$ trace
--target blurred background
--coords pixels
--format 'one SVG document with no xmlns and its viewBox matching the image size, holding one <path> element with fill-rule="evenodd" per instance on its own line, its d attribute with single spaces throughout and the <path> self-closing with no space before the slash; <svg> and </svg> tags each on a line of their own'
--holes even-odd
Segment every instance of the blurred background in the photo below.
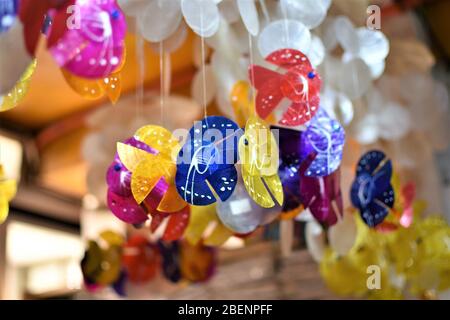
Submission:
<svg viewBox="0 0 450 320">
<path fill-rule="evenodd" d="M 30 85 L 28 94 L 17 108 L 0 114 L 1 161 L 8 177 L 20 181 L 17 194 L 10 204 L 10 213 L 6 222 L 0 225 L 0 297 L 4 299 L 101 298 L 118 298 L 112 291 L 104 291 L 99 294 L 92 294 L 83 289 L 83 278 L 80 267 L 86 245 L 86 240 L 107 229 L 125 233 L 127 228 L 115 218 L 103 204 L 105 169 L 111 160 L 117 137 L 130 135 L 141 124 L 152 122 L 159 107 L 160 61 L 157 48 L 144 44 L 145 73 L 143 79 L 137 61 L 135 47 L 140 45 L 132 31 L 127 36 L 127 60 L 122 73 L 122 95 L 117 105 L 113 107 L 107 99 L 89 100 L 78 95 L 67 85 L 59 69 L 42 42 L 37 53 L 37 68 Z M 338 298 L 326 286 L 319 273 L 318 266 L 306 249 L 304 234 L 305 222 L 295 221 L 294 251 L 287 257 L 283 256 L 277 241 L 271 240 L 270 232 L 278 232 L 276 226 L 259 231 L 251 240 L 236 238 L 220 250 L 217 274 L 208 283 L 188 286 L 170 284 L 159 277 L 146 286 L 138 286 L 130 291 L 133 298 L 188 298 L 323 299 Z M 426 71 L 448 90 L 450 83 L 450 0 L 388 0 L 370 2 L 380 5 L 382 21 L 381 29 L 390 39 L 391 51 L 386 60 L 386 77 Z M 438 147 L 429 148 L 412 132 L 394 142 L 381 138 L 348 150 L 349 157 L 358 158 L 364 150 L 380 145 L 395 160 L 406 164 L 405 175 L 415 180 L 418 186 L 418 196 L 428 202 L 430 211 L 444 214 L 450 223 L 450 151 L 445 140 Z M 166 104 L 178 111 L 191 104 L 191 84 L 198 70 L 198 37 L 189 30 L 185 42 L 170 55 L 171 77 L 171 97 Z M 347 15 L 357 27 L 365 24 L 367 0 L 333 1 L 330 11 Z M 167 111 L 165 116 L 176 124 L 202 117 L 201 112 L 194 108 L 193 115 Z M 222 113 L 219 105 L 213 100 L 208 107 L 209 114 Z M 116 123 L 116 131 L 101 131 L 103 123 Z M 417 154 L 422 157 L 419 163 L 408 167 L 408 159 L 417 159 Z M 426 96 L 431 88 L 414 82 Z M 383 79 L 383 90 L 394 88 L 393 84 Z M 136 107 L 139 94 L 144 102 L 143 107 Z M 141 93 L 139 83 L 143 81 L 145 90 Z M 425 111 L 424 116 L 432 116 Z"/>
</svg>

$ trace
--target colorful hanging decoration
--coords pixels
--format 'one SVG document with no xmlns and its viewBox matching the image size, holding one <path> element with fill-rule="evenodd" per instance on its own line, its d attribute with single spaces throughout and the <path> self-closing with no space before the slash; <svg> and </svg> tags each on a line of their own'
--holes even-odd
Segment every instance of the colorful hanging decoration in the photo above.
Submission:
<svg viewBox="0 0 450 320">
<path fill-rule="evenodd" d="M 25 72 L 12 90 L 4 96 L 0 96 L 0 112 L 6 111 L 12 109 L 18 105 L 23 99 L 26 95 L 30 84 L 32 75 L 35 71 L 37 63 L 35 59 L 29 66 Z"/>
<path fill-rule="evenodd" d="M 81 263 L 81 267 L 85 280 L 88 284 L 95 285 L 91 288 L 97 288 L 97 286 L 107 286 L 112 285 L 120 278 L 121 272 L 122 246 L 124 239 L 115 233 L 108 231 L 100 233 L 99 242 L 90 239 L 88 244 L 88 248 Z"/>
<path fill-rule="evenodd" d="M 135 133 L 134 138 L 141 143 L 153 150 L 153 152 L 149 151 L 122 143 L 117 143 L 117 148 L 120 159 L 127 169 L 132 172 L 131 183 L 131 190 L 134 198 L 138 204 L 144 203 L 152 210 L 157 210 L 163 212 L 178 212 L 184 208 L 186 204 L 177 192 L 175 185 L 175 174 L 177 168 L 174 159 L 179 150 L 179 143 L 168 130 L 158 126 L 149 125 L 141 128 Z"/>
<path fill-rule="evenodd" d="M 181 274 L 183 279 L 193 283 L 204 282 L 210 279 L 214 274 L 217 263 L 216 250 L 210 247 L 206 247 L 200 243 L 194 246 L 184 241 L 180 241 L 180 249 L 179 262 Z"/>
<path fill-rule="evenodd" d="M 78 16 L 73 17 L 74 26 L 68 26 L 67 17 L 64 15 L 55 16 L 53 20 L 55 24 L 61 25 L 59 19 L 64 19 L 66 23 L 66 29 L 58 41 L 53 44 L 49 45 L 50 51 L 59 66 L 64 68 L 76 76 L 91 79 L 98 79 L 107 77 L 114 73 L 122 63 L 125 53 L 125 46 L 126 24 L 124 15 L 116 3 L 116 0 L 93 0 L 89 1 L 81 0 L 75 0 L 74 4 L 77 8 L 78 12 Z"/>
<path fill-rule="evenodd" d="M 98 80 L 94 79 L 87 79 L 75 76 L 69 72 L 64 69 L 61 69 L 63 75 L 65 79 L 68 84 L 73 90 L 84 98 L 93 100 L 102 98 L 106 95 L 113 104 L 117 102 L 120 97 L 122 85 L 121 78 L 121 67 L 117 71 L 108 76 Z"/>
<path fill-rule="evenodd" d="M 111 231 L 105 231 L 100 234 L 98 241 L 90 240 L 81 265 L 86 288 L 93 292 L 110 285 L 120 296 L 126 296 L 127 283 L 138 285 L 145 284 L 162 274 L 168 281 L 176 283 L 182 281 L 189 283 L 203 282 L 209 280 L 215 271 L 216 263 L 216 253 L 213 248 L 204 246 L 200 241 L 197 245 L 192 245 L 185 241 L 163 242 L 165 241 L 152 242 L 140 234 L 131 235 L 126 241 L 121 235 Z"/>
<path fill-rule="evenodd" d="M 301 131 L 274 126 L 270 128 L 278 137 L 278 141 L 282 141 L 279 146 L 280 165 L 279 166 L 278 173 L 281 180 L 284 194 L 283 213 L 292 212 L 296 215 L 301 211 L 302 205 L 300 197 L 300 176 L 299 172 L 302 161 L 301 142 L 303 133 Z"/>
<path fill-rule="evenodd" d="M 392 164 L 390 160 L 386 158 L 385 154 L 380 151 L 373 150 L 368 152 L 362 156 L 358 163 L 356 171 L 356 178 L 351 187 L 350 195 L 353 206 L 359 210 L 362 218 L 369 227 L 374 227 L 381 224 L 393 207 L 395 199 L 394 190 L 391 184 L 392 170 Z"/>
<path fill-rule="evenodd" d="M 2 33 L 8 31 L 15 22 L 16 17 L 18 13 L 19 7 L 19 0 L 0 0 L 0 33 Z"/>
<path fill-rule="evenodd" d="M 237 234 L 246 235 L 254 231 L 260 226 L 268 224 L 272 222 L 280 215 L 281 209 L 281 205 L 272 206 L 271 208 L 266 208 L 262 207 L 249 196 L 243 183 L 239 181 L 232 195 L 225 201 L 217 203 L 217 215 L 222 223 L 230 230 Z"/>
<path fill-rule="evenodd" d="M 391 232 L 399 228 L 407 228 L 411 226 L 414 217 L 413 213 L 414 209 L 416 190 L 415 184 L 411 182 L 406 184 L 402 186 L 399 177 L 394 173 L 391 182 L 395 195 L 397 195 L 396 200 L 392 209 L 389 213 L 384 221 L 375 227 L 376 230 L 382 232 Z"/>
<path fill-rule="evenodd" d="M 148 217 L 146 210 L 137 203 L 132 195 L 131 186 L 131 173 L 120 160 L 120 159 L 117 153 L 113 162 L 110 166 L 107 172 L 107 177 L 108 193 L 107 200 L 108 206 L 114 215 L 121 220 L 127 223 L 134 224 L 140 224 L 146 221 Z M 152 148 L 134 138 L 130 138 L 124 142 L 126 144 L 148 152 L 155 152 Z"/>
<path fill-rule="evenodd" d="M 256 203 L 265 208 L 269 208 L 275 205 L 274 198 L 279 205 L 283 205 L 284 197 L 281 181 L 278 175 L 278 166 L 279 162 L 278 147 L 274 137 L 269 128 L 262 120 L 256 117 L 250 117 L 246 123 L 245 132 L 239 141 L 239 153 L 242 171 L 242 176 L 245 187 L 250 196 Z"/>
<path fill-rule="evenodd" d="M 309 177 L 305 175 L 300 177 L 300 196 L 303 206 L 309 209 L 314 218 L 320 222 L 328 226 L 332 226 L 338 222 L 339 216 L 343 217 L 343 204 L 340 183 L 340 171 L 338 170 L 329 175 L 322 177 Z M 306 167 L 308 162 L 314 162 L 314 154 L 304 161 L 306 162 L 301 167 Z M 300 172 L 306 172 L 304 168 L 300 168 Z"/>
<path fill-rule="evenodd" d="M 147 239 L 140 235 L 132 235 L 126 242 L 123 247 L 122 262 L 128 278 L 132 282 L 138 284 L 147 282 L 155 278 L 160 268 L 160 259 L 159 248 L 154 244 L 149 243 Z"/>
<path fill-rule="evenodd" d="M 190 218 L 190 206 L 187 205 L 182 209 L 180 211 L 171 213 L 167 213 L 156 211 L 151 213 L 151 218 L 152 216 L 150 227 L 152 234 L 158 233 L 160 226 L 165 226 L 161 238 L 164 242 L 169 242 L 181 239 L 185 232 L 185 231 L 189 224 Z M 164 221 L 167 220 L 167 223 Z"/>
<path fill-rule="evenodd" d="M 420 299 L 436 299 L 443 292 L 450 288 L 449 276 L 450 266 L 448 262 L 450 258 L 450 251 L 447 244 L 450 239 L 450 228 L 443 217 L 432 216 L 425 218 L 420 218 L 425 207 L 417 202 L 413 205 L 414 219 L 409 228 L 399 228 L 389 233 L 379 232 L 369 227 L 356 215 L 356 223 L 358 232 L 356 243 L 346 255 L 341 255 L 329 248 L 326 249 L 320 265 L 321 274 L 327 285 L 333 292 L 341 296 L 350 297 L 376 299 L 401 299 L 413 296 Z M 368 275 L 368 269 L 371 265 L 380 267 L 381 285 L 375 290 L 367 287 Z"/>
<path fill-rule="evenodd" d="M 320 109 L 311 121 L 308 123 L 306 131 L 302 133 L 301 145 L 302 157 L 304 159 L 311 153 L 317 153 L 317 156 L 307 169 L 305 175 L 309 177 L 323 177 L 331 174 L 338 169 L 341 163 L 343 154 L 343 149 L 345 142 L 345 131 L 339 122 L 329 117 L 326 111 L 322 109 Z"/>
<path fill-rule="evenodd" d="M 115 216 L 127 223 L 133 224 L 138 228 L 151 217 L 150 228 L 152 234 L 161 233 L 160 238 L 165 241 L 174 241 L 180 239 L 188 225 L 190 214 L 190 208 L 186 205 L 180 211 L 168 213 L 157 210 L 158 205 L 162 200 L 168 190 L 168 186 L 164 181 L 160 181 L 141 204 L 137 203 L 132 194 L 132 189 L 131 184 L 132 178 L 132 174 L 124 165 L 120 160 L 119 156 L 117 154 L 107 173 L 108 194 L 107 199 L 108 206 Z M 139 141 L 134 138 L 130 138 L 123 143 L 127 145 L 152 154 L 156 154 L 156 151 L 144 143 Z M 160 226 L 164 226 L 164 230 L 160 230 Z"/>
<path fill-rule="evenodd" d="M 185 201 L 194 205 L 208 205 L 216 202 L 216 197 L 211 189 L 212 188 L 219 198 L 223 201 L 227 200 L 232 194 L 237 182 L 237 172 L 235 165 L 238 159 L 238 152 L 237 147 L 239 139 L 242 134 L 242 130 L 232 121 L 224 117 L 218 116 L 210 116 L 197 123 L 190 129 L 188 139 L 178 154 L 176 180 L 176 185 L 178 192 Z"/>
<path fill-rule="evenodd" d="M 280 124 L 288 126 L 296 126 L 304 124 L 311 120 L 319 109 L 321 81 L 320 77 L 306 56 L 302 52 L 292 49 L 282 49 L 274 52 L 267 56 L 266 61 L 286 71 L 285 74 L 270 70 L 264 67 L 256 65 L 250 66 L 249 72 L 249 76 L 253 86 L 257 89 L 256 104 L 256 112 L 262 119 L 266 119 L 272 112 L 281 112 Z M 288 99 L 287 110 L 281 110 L 284 99 Z"/>
<path fill-rule="evenodd" d="M 15 180 L 10 179 L 6 179 L 3 167 L 0 163 L 0 224 L 4 222 L 7 219 L 9 211 L 9 203 L 14 197 L 16 193 L 17 189 L 17 184 Z"/>
<path fill-rule="evenodd" d="M 190 222 L 184 234 L 184 238 L 192 245 L 196 245 L 200 242 L 207 246 L 218 247 L 224 244 L 234 233 L 222 223 L 216 212 L 216 203 L 205 206 L 190 206 L 191 213 L 190 218 Z M 210 226 L 214 226 L 212 230 Z"/>
<path fill-rule="evenodd" d="M 177 283 L 181 281 L 182 277 L 179 262 L 180 245 L 179 242 L 175 242 L 167 243 L 159 240 L 158 245 L 162 259 L 162 269 L 164 277 L 169 281 L 173 283 Z"/>
<path fill-rule="evenodd" d="M 61 0 L 57 1 L 53 0 L 42 0 L 38 1 L 32 0 L 20 0 L 19 15 L 24 27 L 23 31 L 26 48 L 30 56 L 34 57 L 42 33 L 45 31 L 47 36 L 47 44 L 48 48 L 52 47 L 63 37 L 67 30 L 67 22 L 79 18 L 80 17 L 70 17 L 74 12 L 68 9 L 69 7 L 75 4 L 77 0 Z M 49 18 L 52 21 L 50 29 L 46 28 Z M 93 1 L 84 1 L 85 5 L 89 5 Z"/>
</svg>

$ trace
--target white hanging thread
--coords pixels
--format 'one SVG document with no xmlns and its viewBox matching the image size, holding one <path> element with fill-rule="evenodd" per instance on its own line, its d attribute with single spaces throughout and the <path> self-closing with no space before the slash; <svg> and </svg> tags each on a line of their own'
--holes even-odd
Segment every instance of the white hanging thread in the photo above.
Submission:
<svg viewBox="0 0 450 320">
<path fill-rule="evenodd" d="M 202 79 L 203 95 L 202 100 L 203 98 L 204 117 L 206 120 L 207 116 L 207 112 L 206 85 L 206 66 L 205 61 L 206 57 L 205 48 L 205 41 L 203 37 L 201 37 L 201 57 Z M 203 12 L 203 8 L 202 8 L 200 13 L 201 23 L 201 27 L 203 31 L 204 16 Z M 208 122 L 207 125 L 208 127 Z"/>
<path fill-rule="evenodd" d="M 160 59 L 160 107 L 161 125 L 164 125 L 164 112 L 165 94 L 165 90 L 164 73 L 165 75 L 164 68 L 164 46 L 163 41 L 160 41 L 159 51 Z"/>
<path fill-rule="evenodd" d="M 265 1 L 266 0 L 259 0 L 263 14 L 265 18 L 267 23 L 271 22 L 270 21 L 270 18 L 267 7 Z"/>
<path fill-rule="evenodd" d="M 143 115 L 144 97 L 144 93 L 145 71 L 145 59 L 144 44 L 144 40 L 140 33 L 136 33 L 136 54 L 138 66 L 137 84 L 136 89 L 137 105 L 136 114 L 137 112 L 137 117 L 141 117 Z"/>
<path fill-rule="evenodd" d="M 248 34 L 249 46 L 249 52 L 250 66 L 254 65 L 253 46 L 252 40 L 252 36 L 249 32 Z M 252 95 L 252 102 L 255 103 L 256 96 L 255 89 L 253 85 L 251 85 Z M 254 83 L 255 76 L 254 74 L 254 70 L 255 69 L 251 68 L 251 77 L 252 77 L 251 81 Z M 252 108 L 251 112 L 253 114 L 255 110 Z"/>
</svg>

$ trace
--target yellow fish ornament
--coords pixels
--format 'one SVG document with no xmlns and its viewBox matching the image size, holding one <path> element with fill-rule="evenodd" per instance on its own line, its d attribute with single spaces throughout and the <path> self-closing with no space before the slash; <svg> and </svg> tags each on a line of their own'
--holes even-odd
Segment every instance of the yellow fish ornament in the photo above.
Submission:
<svg viewBox="0 0 450 320">
<path fill-rule="evenodd" d="M 246 189 L 253 200 L 262 207 L 267 208 L 272 208 L 275 204 L 273 197 L 279 205 L 283 205 L 284 196 L 281 181 L 278 175 L 279 157 L 277 144 L 272 133 L 264 121 L 255 116 L 251 116 L 246 123 L 245 132 L 239 142 L 239 154 L 242 167 L 242 175 Z"/>
</svg>

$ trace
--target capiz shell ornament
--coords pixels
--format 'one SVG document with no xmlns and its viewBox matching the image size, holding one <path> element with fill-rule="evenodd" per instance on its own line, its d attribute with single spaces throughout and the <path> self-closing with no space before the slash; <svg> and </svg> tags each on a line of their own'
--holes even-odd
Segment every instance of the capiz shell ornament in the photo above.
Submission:
<svg viewBox="0 0 450 320">
<path fill-rule="evenodd" d="M 281 211 L 281 206 L 277 206 L 272 208 L 262 208 L 250 198 L 242 183 L 238 183 L 235 190 L 229 199 L 223 202 L 219 202 L 217 205 L 217 215 L 225 226 L 234 232 L 240 234 L 247 234 L 256 230 L 259 226 L 270 223 L 277 217 L 278 217 Z"/>
<path fill-rule="evenodd" d="M 127 169 L 132 172 L 131 188 L 134 199 L 140 204 L 146 200 L 149 195 L 163 183 L 168 184 L 168 188 L 162 197 L 156 208 L 160 212 L 177 212 L 184 208 L 186 204 L 178 194 L 175 185 L 176 164 L 173 156 L 178 152 L 179 148 L 178 140 L 167 129 L 157 126 L 149 125 L 141 128 L 136 132 L 134 138 L 155 151 L 155 154 L 123 143 L 118 143 L 117 148 L 120 159 Z"/>
<path fill-rule="evenodd" d="M 369 227 L 374 227 L 382 223 L 393 206 L 395 198 L 393 188 L 391 184 L 392 170 L 392 162 L 387 158 L 383 152 L 375 150 L 371 150 L 362 156 L 357 166 L 356 177 L 352 185 L 350 193 L 351 199 L 353 206 L 359 209 L 362 218 Z"/>
<path fill-rule="evenodd" d="M 306 130 L 302 135 L 301 143 L 302 157 L 304 159 L 313 152 L 317 153 L 316 157 L 304 174 L 309 177 L 318 177 L 330 175 L 332 173 L 337 170 L 341 163 L 343 154 L 343 149 L 345 142 L 345 131 L 339 122 L 329 117 L 325 110 L 321 108 L 307 126 Z"/>
<path fill-rule="evenodd" d="M 269 208 L 275 205 L 274 199 L 281 206 L 284 199 L 282 185 L 278 173 L 279 156 L 278 151 L 278 147 L 274 137 L 269 128 L 263 121 L 257 117 L 250 117 L 246 124 L 245 131 L 239 142 L 239 153 L 242 170 L 242 177 L 246 188 L 250 196 L 256 203 L 265 208 Z"/>
<path fill-rule="evenodd" d="M 220 246 L 226 242 L 233 234 L 233 232 L 222 224 L 216 213 L 216 204 L 212 204 L 207 206 L 197 206 L 191 205 L 190 208 L 191 214 L 189 224 L 184 234 L 185 239 L 192 245 L 196 245 L 201 241 L 208 246 Z"/>
<path fill-rule="evenodd" d="M 320 77 L 309 61 L 305 54 L 297 50 L 291 49 L 281 49 L 270 54 L 265 60 L 279 68 L 283 69 L 285 73 L 270 70 L 264 67 L 257 65 L 251 65 L 249 69 L 249 76 L 253 86 L 257 89 L 256 104 L 256 113 L 264 120 L 273 112 L 278 110 L 281 114 L 280 124 L 288 126 L 296 126 L 304 124 L 311 120 L 319 109 L 321 81 Z M 286 103 L 287 109 L 281 107 Z"/>
<path fill-rule="evenodd" d="M 338 222 L 338 217 L 343 215 L 343 203 L 340 185 L 340 171 L 338 170 L 327 176 L 321 177 L 310 177 L 304 176 L 300 178 L 300 191 L 302 202 L 305 208 L 308 208 L 316 220 L 328 226 L 332 226 Z"/>
<path fill-rule="evenodd" d="M 73 22 L 80 24 L 68 28 L 64 34 L 50 49 L 51 53 L 58 64 L 75 75 L 80 77 L 97 79 L 108 76 L 115 71 L 121 64 L 124 57 L 125 47 L 126 24 L 124 15 L 117 5 L 115 0 L 94 0 L 90 1 L 78 0 L 74 2 L 79 11 L 79 21 Z"/>
<path fill-rule="evenodd" d="M 209 116 L 194 125 L 190 130 L 188 139 L 178 154 L 176 178 L 176 184 L 178 192 L 185 201 L 194 205 L 209 205 L 217 201 L 214 192 L 223 202 L 230 197 L 237 183 L 237 172 L 235 165 L 238 159 L 238 143 L 239 139 L 242 134 L 242 130 L 232 121 L 224 117 L 218 116 Z"/>
</svg>

